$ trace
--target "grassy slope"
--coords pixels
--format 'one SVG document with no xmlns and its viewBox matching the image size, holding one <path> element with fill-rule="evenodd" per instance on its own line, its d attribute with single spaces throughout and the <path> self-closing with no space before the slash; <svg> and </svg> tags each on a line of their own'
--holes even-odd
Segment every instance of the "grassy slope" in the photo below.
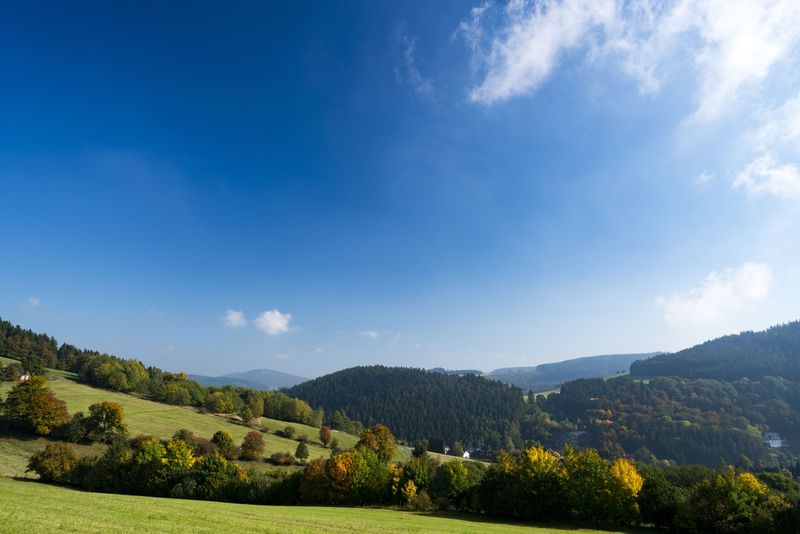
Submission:
<svg viewBox="0 0 800 534">
<path fill-rule="evenodd" d="M 567 531 L 589 534 L 602 531 L 561 528 L 548 528 L 488 522 L 476 516 L 418 514 L 393 510 L 321 507 L 290 507 L 264 506 L 88 493 L 64 488 L 0 477 L 0 532 L 36 533 L 53 531 L 87 533 L 134 533 L 143 532 L 176 533 L 248 532 L 302 533 L 331 532 L 389 533 L 404 532 L 555 534 Z"/>
<path fill-rule="evenodd" d="M 70 413 L 81 411 L 87 412 L 90 404 L 103 401 L 112 401 L 123 405 L 130 435 L 148 434 L 161 438 L 170 438 L 178 429 L 187 428 L 200 437 L 210 438 L 217 430 L 228 430 L 237 442 L 241 442 L 245 434 L 253 429 L 233 423 L 220 416 L 199 413 L 196 409 L 157 403 L 126 394 L 94 388 L 75 382 L 74 375 L 61 371 L 51 371 L 49 375 L 51 388 L 57 396 L 66 402 Z M 8 464 L 15 475 L 21 465 L 24 469 L 25 462 L 20 463 L 19 459 L 44 446 L 45 440 L 33 440 L 29 442 L 3 438 L 0 442 L 0 464 Z M 263 418 L 260 426 L 273 431 L 291 425 L 297 430 L 297 436 L 306 435 L 313 441 L 309 445 L 310 458 L 327 457 L 331 452 L 319 444 L 318 429 L 309 426 Z M 277 452 L 294 452 L 298 443 L 269 433 L 264 435 L 267 456 Z M 356 441 L 356 437 L 340 432 L 333 433 L 343 447 L 352 447 Z M 4 395 L 14 384 L 0 381 L 0 394 Z"/>
</svg>

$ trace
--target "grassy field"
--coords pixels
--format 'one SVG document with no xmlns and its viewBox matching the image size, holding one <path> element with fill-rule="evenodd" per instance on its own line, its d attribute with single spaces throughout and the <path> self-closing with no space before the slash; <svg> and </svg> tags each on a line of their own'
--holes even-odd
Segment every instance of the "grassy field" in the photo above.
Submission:
<svg viewBox="0 0 800 534">
<path fill-rule="evenodd" d="M 604 531 L 571 529 L 567 527 L 545 527 L 489 522 L 478 516 L 426 514 L 384 509 L 264 506 L 88 493 L 70 489 L 0 477 L 0 533 L 37 534 L 44 532 L 97 533 L 232 533 L 314 533 L 318 532 L 365 533 L 480 533 L 559 534 L 564 532 L 599 533 Z"/>
<path fill-rule="evenodd" d="M 103 401 L 117 402 L 123 406 L 130 435 L 148 434 L 161 438 L 169 438 L 178 430 L 184 428 L 191 430 L 195 435 L 209 439 L 218 430 L 228 430 L 237 442 L 241 442 L 245 434 L 253 429 L 219 416 L 201 413 L 194 408 L 173 406 L 153 402 L 131 395 L 94 388 L 75 382 L 75 374 L 51 369 L 48 373 L 51 388 L 57 396 L 66 402 L 70 413 L 81 411 L 87 414 L 90 404 Z M 266 446 L 265 457 L 277 452 L 294 453 L 298 443 L 275 435 L 274 431 L 290 425 L 295 428 L 297 437 L 305 435 L 310 439 L 309 450 L 310 458 L 327 457 L 331 450 L 321 446 L 316 428 L 300 424 L 261 418 L 258 425 L 267 432 L 264 436 Z M 26 439 L 15 436 L 0 436 L 0 476 L 23 476 L 28 459 L 32 453 L 42 449 L 48 441 L 44 439 Z M 333 435 L 345 449 L 355 445 L 357 437 L 334 430 Z M 77 446 L 79 454 L 100 454 L 105 447 L 97 444 L 92 446 Z M 277 467 L 263 462 L 240 462 L 244 468 L 273 469 Z M 0 382 L 0 398 L 12 387 L 14 383 Z M 0 362 L 6 364 L 12 361 L 1 357 Z"/>
</svg>

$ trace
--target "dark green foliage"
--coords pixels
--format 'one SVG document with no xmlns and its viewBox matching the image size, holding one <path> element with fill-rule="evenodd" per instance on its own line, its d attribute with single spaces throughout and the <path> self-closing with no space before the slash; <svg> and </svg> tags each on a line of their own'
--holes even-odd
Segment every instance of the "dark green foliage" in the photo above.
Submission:
<svg viewBox="0 0 800 534">
<path fill-rule="evenodd" d="M 678 513 L 681 504 L 685 499 L 687 491 L 671 483 L 661 474 L 656 472 L 651 476 L 647 477 L 638 498 L 639 507 L 643 522 L 665 528 L 669 527 Z"/>
<path fill-rule="evenodd" d="M 308 447 L 305 442 L 300 442 L 297 447 L 294 455 L 297 458 L 303 460 L 307 459 L 309 456 L 309 452 Z"/>
<path fill-rule="evenodd" d="M 476 376 L 459 376 L 428 372 L 420 369 L 372 366 L 347 369 L 289 388 L 287 393 L 305 400 L 311 405 L 322 406 L 329 414 L 342 409 L 350 416 L 368 425 L 382 422 L 390 426 L 399 438 L 409 441 L 428 438 L 440 437 L 449 443 L 459 439 L 472 445 L 499 448 L 505 445 L 505 437 L 511 433 L 513 422 L 520 420 L 525 409 L 520 389 Z M 337 421 L 332 418 L 330 425 L 336 428 Z"/>
<path fill-rule="evenodd" d="M 416 441 L 412 450 L 412 456 L 417 457 L 421 456 L 427 453 L 428 447 L 428 440 L 422 439 L 424 440 L 418 440 Z"/>
<path fill-rule="evenodd" d="M 32 353 L 22 357 L 21 362 L 24 372 L 31 375 L 44 376 L 45 374 L 46 368 L 44 359 L 37 355 Z"/>
<path fill-rule="evenodd" d="M 780 378 L 767 377 L 759 381 L 744 379 L 734 382 L 723 382 L 714 380 L 662 377 L 643 382 L 624 377 L 609 380 L 587 379 L 563 384 L 561 393 L 552 394 L 542 401 L 542 408 L 550 413 L 556 421 L 579 423 L 579 428 L 589 431 L 602 452 L 610 456 L 628 453 L 646 462 L 652 456 L 659 459 L 669 459 L 680 464 L 697 463 L 716 467 L 721 460 L 730 465 L 738 464 L 743 454 L 755 462 L 767 462 L 769 451 L 762 442 L 762 430 L 771 429 L 792 441 L 800 437 L 800 385 Z"/>
<path fill-rule="evenodd" d="M 14 381 L 18 380 L 20 376 L 25 372 L 21 364 L 17 362 L 12 362 L 4 367 L 0 365 L 0 381 Z"/>
<path fill-rule="evenodd" d="M 665 354 L 631 364 L 631 374 L 635 376 L 679 376 L 687 378 L 709 378 L 721 380 L 737 380 L 743 377 L 755 380 L 768 376 L 779 376 L 795 381 L 800 380 L 800 321 L 772 327 L 762 332 L 746 332 L 736 335 L 725 336 L 673 354 Z"/>
</svg>

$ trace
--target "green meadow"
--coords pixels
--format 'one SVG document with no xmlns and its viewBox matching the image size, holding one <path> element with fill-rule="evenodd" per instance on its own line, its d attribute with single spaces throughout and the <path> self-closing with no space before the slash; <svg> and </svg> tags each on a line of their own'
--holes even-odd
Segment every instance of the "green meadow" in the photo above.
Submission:
<svg viewBox="0 0 800 534">
<path fill-rule="evenodd" d="M 480 533 L 559 534 L 565 532 L 592 534 L 606 531 L 575 529 L 567 527 L 542 527 L 490 522 L 480 517 L 450 514 L 428 514 L 385 509 L 318 507 L 263 506 L 92 493 L 27 481 L 21 481 L 0 477 L 0 533 L 39 534 L 43 532 L 92 533 L 104 534 L 143 533 L 187 534 L 204 533 L 316 533 L 320 532 L 343 533 Z"/>
<path fill-rule="evenodd" d="M 166 439 L 172 437 L 177 430 L 184 428 L 190 430 L 197 436 L 209 439 L 217 430 L 228 430 L 238 444 L 253 429 L 222 416 L 202 413 L 191 407 L 181 407 L 157 403 L 132 395 L 90 387 L 76 382 L 74 374 L 62 371 L 49 370 L 48 375 L 51 388 L 57 397 L 65 401 L 70 413 L 81 411 L 87 414 L 90 404 L 105 401 L 117 402 L 124 407 L 126 420 L 131 436 L 144 434 Z M 330 449 L 322 447 L 318 434 L 319 430 L 310 426 L 265 418 L 261 418 L 257 426 L 265 431 L 265 458 L 277 452 L 294 452 L 299 442 L 274 435 L 274 431 L 293 426 L 296 430 L 296 437 L 306 436 L 310 439 L 309 448 L 310 458 L 329 457 Z M 43 448 L 48 441 L 42 438 L 30 439 L 0 434 L 0 476 L 23 476 L 28 458 L 32 453 Z M 333 434 L 343 447 L 349 448 L 355 445 L 357 437 L 335 430 Z M 91 446 L 75 446 L 80 454 L 100 454 L 104 449 L 103 445 L 96 444 Z M 267 469 L 275 467 L 263 462 L 241 462 L 244 467 Z M 5 395 L 14 384 L 0 381 L 0 397 Z M 1 358 L 2 363 L 8 363 L 13 360 Z"/>
</svg>

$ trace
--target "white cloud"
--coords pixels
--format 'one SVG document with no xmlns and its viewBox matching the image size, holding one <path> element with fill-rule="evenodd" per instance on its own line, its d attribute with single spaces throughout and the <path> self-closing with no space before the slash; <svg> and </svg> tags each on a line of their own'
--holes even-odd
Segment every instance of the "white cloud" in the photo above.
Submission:
<svg viewBox="0 0 800 534">
<path fill-rule="evenodd" d="M 697 181 L 700 183 L 706 183 L 714 179 L 714 174 L 705 170 L 697 177 Z"/>
<path fill-rule="evenodd" d="M 237 327 L 237 328 L 246 326 L 247 321 L 243 312 L 238 310 L 228 309 L 225 313 L 223 320 L 225 325 L 232 327 Z"/>
<path fill-rule="evenodd" d="M 290 329 L 291 314 L 285 313 L 287 314 L 282 313 L 276 309 L 268 310 L 259 315 L 254 321 L 257 328 L 270 335 L 277 335 L 288 332 Z"/>
<path fill-rule="evenodd" d="M 768 150 L 777 147 L 786 148 L 800 153 L 800 91 L 779 106 L 762 112 L 758 118 L 759 126 L 750 133 L 747 140 L 761 150 Z"/>
<path fill-rule="evenodd" d="M 433 86 L 430 79 L 422 75 L 417 64 L 416 56 L 417 38 L 409 36 L 406 31 L 405 23 L 400 22 L 396 27 L 395 40 L 397 45 L 401 50 L 401 62 L 396 66 L 394 71 L 396 81 L 400 84 L 408 85 L 418 96 L 430 96 L 433 91 Z"/>
<path fill-rule="evenodd" d="M 612 22 L 614 18 L 614 0 L 595 0 L 588 2 L 579 0 L 551 1 L 532 3 L 521 0 L 511 0 L 505 8 L 505 24 L 492 39 L 489 53 L 482 60 L 486 71 L 482 82 L 470 92 L 470 100 L 489 104 L 534 91 L 550 74 L 565 51 L 585 44 L 587 35 L 594 27 Z M 465 34 L 473 51 L 479 50 L 479 44 L 475 41 L 484 35 L 479 23 L 484 11 L 472 11 L 470 22 L 462 23 L 462 27 L 470 28 Z"/>
<path fill-rule="evenodd" d="M 33 310 L 37 309 L 40 305 L 41 303 L 40 299 L 39 299 L 35 297 L 29 297 L 27 306 L 29 310 Z"/>
<path fill-rule="evenodd" d="M 698 286 L 683 294 L 674 294 L 668 297 L 659 296 L 656 301 L 663 310 L 665 318 L 670 325 L 679 327 L 688 326 L 699 326 L 716 324 L 725 319 L 729 314 L 744 309 L 756 302 L 765 299 L 769 294 L 772 283 L 772 272 L 768 264 L 748 262 L 737 268 L 727 269 L 720 272 L 713 271 Z"/>
<path fill-rule="evenodd" d="M 535 91 L 553 72 L 566 51 L 585 50 L 587 59 L 616 61 L 623 70 L 637 81 L 642 92 L 657 92 L 665 72 L 675 66 L 692 69 L 697 80 L 697 106 L 692 118 L 700 120 L 710 120 L 724 113 L 746 88 L 763 81 L 780 61 L 793 57 L 791 53 L 800 41 L 800 3 L 795 0 L 683 0 L 667 3 L 657 3 L 643 0 L 544 0 L 540 2 L 510 0 L 506 6 L 502 24 L 494 28 L 486 28 L 484 11 L 473 12 L 459 29 L 473 52 L 473 59 L 483 66 L 483 78 L 469 94 L 473 101 L 489 104 Z M 490 53 L 484 54 L 478 40 L 491 39 Z"/>
<path fill-rule="evenodd" d="M 745 188 L 750 195 L 772 195 L 787 198 L 800 197 L 800 169 L 794 164 L 780 164 L 769 154 L 764 154 L 754 160 L 736 176 L 733 182 L 733 188 Z"/>
<path fill-rule="evenodd" d="M 365 330 L 360 332 L 359 333 L 360 336 L 372 339 L 376 339 L 380 337 L 380 333 L 378 331 L 372 330 Z"/>
</svg>

